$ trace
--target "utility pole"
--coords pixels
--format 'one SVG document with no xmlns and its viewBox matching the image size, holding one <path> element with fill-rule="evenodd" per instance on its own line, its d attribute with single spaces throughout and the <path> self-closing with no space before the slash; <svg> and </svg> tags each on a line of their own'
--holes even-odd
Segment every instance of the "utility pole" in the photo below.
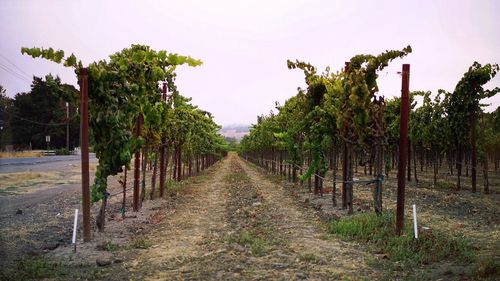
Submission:
<svg viewBox="0 0 500 281">
<path fill-rule="evenodd" d="M 404 224 L 404 212 L 405 190 L 406 176 L 405 176 L 407 160 L 408 138 L 408 128 L 409 106 L 409 86 L 410 64 L 403 64 L 402 73 L 402 91 L 400 108 L 400 128 L 399 151 L 398 172 L 397 179 L 398 177 L 397 198 L 396 225 L 396 231 L 397 235 L 401 235 Z"/>
</svg>

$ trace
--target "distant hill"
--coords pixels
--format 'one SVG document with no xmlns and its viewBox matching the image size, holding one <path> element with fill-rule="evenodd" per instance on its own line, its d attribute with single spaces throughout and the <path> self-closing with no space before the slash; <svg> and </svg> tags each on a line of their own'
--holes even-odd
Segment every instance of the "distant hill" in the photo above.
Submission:
<svg viewBox="0 0 500 281">
<path fill-rule="evenodd" d="M 230 124 L 232 125 L 223 126 L 221 130 L 218 132 L 224 136 L 230 138 L 234 138 L 238 140 L 239 141 L 245 135 L 249 133 L 249 125 L 241 124 Z"/>
</svg>

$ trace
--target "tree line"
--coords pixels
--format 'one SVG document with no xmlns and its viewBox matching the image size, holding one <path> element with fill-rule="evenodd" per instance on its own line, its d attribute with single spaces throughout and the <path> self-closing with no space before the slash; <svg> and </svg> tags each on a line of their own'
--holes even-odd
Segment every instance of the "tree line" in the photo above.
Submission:
<svg viewBox="0 0 500 281">
<path fill-rule="evenodd" d="M 49 148 L 54 149 L 67 148 L 71 150 L 75 147 L 79 145 L 79 123 L 78 106 L 79 96 L 78 91 L 74 86 L 62 83 L 59 77 L 49 74 L 44 77 L 33 77 L 30 91 L 16 94 L 13 98 L 8 97 L 4 88 L 0 85 L 0 150 L 13 149 L 17 150 L 36 149 L 44 149 L 47 147 L 46 136 L 50 136 Z M 69 126 L 69 134 L 66 133 Z"/>
</svg>

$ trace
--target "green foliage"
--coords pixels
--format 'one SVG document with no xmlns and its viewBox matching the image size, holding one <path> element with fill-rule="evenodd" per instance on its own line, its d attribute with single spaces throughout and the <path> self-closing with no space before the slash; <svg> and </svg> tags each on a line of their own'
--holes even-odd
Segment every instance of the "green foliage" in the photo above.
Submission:
<svg viewBox="0 0 500 281">
<path fill-rule="evenodd" d="M 494 112 L 488 113 L 483 114 L 480 124 L 481 129 L 480 140 L 480 146 L 479 153 L 480 158 L 484 160 L 487 155 L 493 155 L 500 150 L 500 106 Z"/>
<path fill-rule="evenodd" d="M 450 128 L 456 145 L 461 145 L 468 142 L 469 135 L 471 130 L 477 128 L 471 128 L 472 121 L 481 110 L 480 100 L 491 97 L 497 94 L 500 90 L 497 86 L 494 90 L 485 90 L 482 86 L 495 77 L 499 70 L 498 64 L 487 64 L 483 66 L 475 61 L 457 84 L 453 93 L 449 95 L 449 99 L 446 107 L 446 111 Z"/>
<path fill-rule="evenodd" d="M 307 89 L 298 89 L 297 95 L 287 100 L 283 106 L 276 105 L 279 112 L 276 116 L 272 113 L 268 116 L 259 116 L 257 124 L 253 125 L 249 134 L 241 140 L 242 152 L 278 150 L 287 149 L 290 162 L 296 165 L 302 165 L 302 158 L 305 150 L 311 153 L 312 161 L 307 171 L 301 176 L 302 180 L 307 179 L 317 172 L 322 176 L 327 172 L 327 151 L 334 145 L 339 145 L 341 141 L 367 146 L 385 141 L 386 131 L 385 125 L 379 119 L 384 113 L 385 103 L 382 97 L 378 99 L 375 95 L 378 90 L 376 80 L 378 71 L 382 70 L 391 60 L 405 56 L 412 51 L 409 46 L 400 51 L 387 51 L 377 56 L 369 55 L 359 55 L 352 58 L 347 72 L 332 73 L 328 67 L 320 75 L 314 66 L 309 63 L 296 60 L 295 62 L 288 60 L 287 65 L 289 69 L 300 69 L 304 72 Z"/>
<path fill-rule="evenodd" d="M 76 57 L 72 54 L 64 59 L 64 51 L 60 50 L 55 50 L 52 48 L 44 49 L 46 48 L 35 48 L 37 47 L 30 48 L 22 47 L 20 53 L 29 55 L 34 58 L 39 58 L 39 57 L 55 62 L 59 64 L 64 60 L 63 64 L 67 67 L 82 68 L 82 64 L 81 61 L 77 61 Z"/>
<path fill-rule="evenodd" d="M 226 137 L 225 140 L 227 144 L 227 147 L 228 151 L 232 151 L 236 152 L 239 151 L 240 147 L 239 143 L 238 142 L 235 138 L 230 138 Z"/>
<path fill-rule="evenodd" d="M 14 118 L 13 114 L 14 108 L 13 104 L 13 100 L 6 95 L 6 91 L 2 85 L 0 85 L 0 128 L 1 126 L 0 133 L 0 150 L 2 150 L 6 147 L 4 146 L 12 143 L 13 135 L 11 124 L 11 120 Z"/>
<path fill-rule="evenodd" d="M 55 152 L 56 155 L 70 155 L 70 151 L 66 148 L 62 148 L 60 149 L 56 149 Z"/>
<path fill-rule="evenodd" d="M 342 239 L 349 240 L 353 240 L 368 244 L 372 251 L 378 253 L 385 253 L 392 262 L 398 262 L 409 268 L 416 265 L 427 264 L 448 259 L 452 260 L 455 259 L 468 262 L 472 261 L 474 250 L 465 239 L 457 237 L 451 237 L 435 229 L 424 233 L 420 233 L 418 241 L 413 238 L 413 230 L 410 224 L 405 225 L 404 232 L 407 235 L 397 236 L 395 233 L 395 219 L 393 213 L 383 213 L 379 216 L 374 213 L 364 213 L 349 217 L 345 217 L 337 221 L 332 222 L 329 227 L 331 233 L 339 235 Z"/>
<path fill-rule="evenodd" d="M 449 94 L 442 90 L 439 90 L 437 95 L 432 100 L 430 91 L 425 92 L 421 91 L 411 93 L 411 97 L 418 96 L 424 97 L 422 106 L 412 111 L 411 113 L 409 126 L 410 130 L 410 138 L 412 142 L 422 145 L 425 148 L 434 152 L 440 152 L 452 146 L 450 139 L 451 132 L 445 114 L 445 103 Z"/>
<path fill-rule="evenodd" d="M 145 45 L 133 45 L 109 56 L 109 61 L 102 60 L 88 65 L 89 83 L 89 122 L 94 150 L 99 161 L 91 194 L 93 203 L 100 200 L 107 188 L 107 178 L 122 171 L 124 166 L 129 166 L 133 153 L 144 146 L 157 146 L 170 144 L 183 147 L 188 156 L 194 153 L 221 155 L 221 152 L 227 150 L 227 145 L 218 133 L 219 127 L 214 123 L 212 115 L 189 104 L 189 100 L 181 96 L 177 91 L 174 82 L 176 75 L 175 70 L 178 65 L 200 66 L 203 62 L 187 56 L 153 50 Z M 72 54 L 64 59 L 64 52 L 40 48 L 22 48 L 21 52 L 36 58 L 40 57 L 75 68 L 75 73 L 79 74 L 83 64 Z M 167 104 L 161 100 L 161 91 L 158 85 L 158 81 L 164 81 L 165 85 L 172 93 Z M 140 115 L 144 120 L 141 136 L 133 136 L 133 129 Z"/>
<path fill-rule="evenodd" d="M 337 113 L 337 126 L 343 139 L 351 142 L 363 144 L 370 138 L 380 133 L 376 130 L 383 126 L 375 120 L 369 120 L 374 115 L 370 114 L 373 110 L 372 106 L 376 106 L 372 101 L 378 91 L 378 86 L 376 80 L 378 76 L 377 71 L 383 70 L 387 66 L 389 62 L 397 58 L 401 58 L 409 54 L 413 50 L 408 46 L 400 51 L 387 51 L 377 56 L 369 55 L 359 55 L 352 57 L 343 78 L 342 89 L 338 98 L 336 107 Z"/>
<path fill-rule="evenodd" d="M 176 195 L 178 192 L 182 190 L 182 184 L 180 183 L 178 183 L 171 179 L 167 179 L 165 183 L 165 189 L 167 194 L 173 196 L 171 195 Z"/>
<path fill-rule="evenodd" d="M 77 110 L 79 98 L 78 91 L 71 85 L 61 83 L 60 78 L 49 74 L 42 78 L 34 77 L 32 83 L 30 92 L 26 93 L 18 93 L 11 101 L 6 124 L 12 131 L 12 137 L 11 142 L 17 146 L 26 148 L 30 146 L 36 149 L 46 148 L 45 136 L 50 135 L 51 139 L 50 146 L 53 148 L 59 148 L 66 147 L 66 102 L 69 103 L 70 146 L 72 147 L 78 142 L 79 128 L 79 120 Z"/>
<path fill-rule="evenodd" d="M 237 243 L 243 246 L 251 247 L 250 248 L 250 250 L 253 256 L 262 256 L 267 251 L 268 247 L 266 241 L 260 238 L 252 232 L 248 231 L 243 231 L 235 238 Z"/>
</svg>

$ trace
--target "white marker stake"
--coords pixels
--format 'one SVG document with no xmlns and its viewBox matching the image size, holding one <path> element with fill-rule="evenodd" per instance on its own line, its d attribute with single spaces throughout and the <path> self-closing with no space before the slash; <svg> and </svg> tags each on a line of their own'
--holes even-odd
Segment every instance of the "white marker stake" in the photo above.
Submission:
<svg viewBox="0 0 500 281">
<path fill-rule="evenodd" d="M 76 252 L 76 236 L 77 230 L 78 214 L 78 209 L 75 209 L 74 226 L 72 239 L 72 243 L 74 246 L 74 252 Z"/>
<path fill-rule="evenodd" d="M 418 239 L 418 235 L 417 220 L 416 210 L 416 206 L 415 204 L 411 205 L 413 206 L 413 213 L 414 229 L 414 235 L 415 239 Z"/>
</svg>

